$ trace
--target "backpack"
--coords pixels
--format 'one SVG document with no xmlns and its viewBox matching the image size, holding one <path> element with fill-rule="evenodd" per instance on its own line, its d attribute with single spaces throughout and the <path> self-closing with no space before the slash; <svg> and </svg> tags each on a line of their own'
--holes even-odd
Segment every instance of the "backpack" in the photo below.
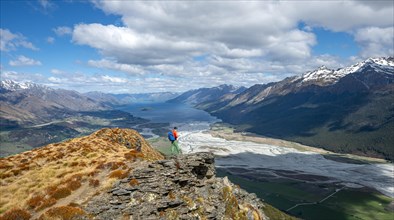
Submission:
<svg viewBox="0 0 394 220">
<path fill-rule="evenodd" d="M 175 141 L 175 138 L 171 130 L 169 133 L 168 131 L 168 139 L 171 141 Z"/>
</svg>

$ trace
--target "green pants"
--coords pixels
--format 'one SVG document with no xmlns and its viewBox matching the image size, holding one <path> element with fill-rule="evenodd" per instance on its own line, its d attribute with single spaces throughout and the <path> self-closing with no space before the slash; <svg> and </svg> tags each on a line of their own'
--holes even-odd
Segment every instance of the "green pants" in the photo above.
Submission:
<svg viewBox="0 0 394 220">
<path fill-rule="evenodd" d="M 172 154 L 180 154 L 182 153 L 178 145 L 178 141 L 177 140 L 175 141 L 170 142 L 172 143 L 171 146 L 171 150 Z"/>
</svg>

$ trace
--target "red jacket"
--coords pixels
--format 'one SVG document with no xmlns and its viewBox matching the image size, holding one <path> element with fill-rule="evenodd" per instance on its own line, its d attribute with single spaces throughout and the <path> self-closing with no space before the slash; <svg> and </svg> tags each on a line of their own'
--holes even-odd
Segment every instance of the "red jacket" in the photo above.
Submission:
<svg viewBox="0 0 394 220">
<path fill-rule="evenodd" d="M 176 141 L 178 137 L 177 132 L 174 128 L 172 131 L 173 135 L 175 138 Z"/>
</svg>

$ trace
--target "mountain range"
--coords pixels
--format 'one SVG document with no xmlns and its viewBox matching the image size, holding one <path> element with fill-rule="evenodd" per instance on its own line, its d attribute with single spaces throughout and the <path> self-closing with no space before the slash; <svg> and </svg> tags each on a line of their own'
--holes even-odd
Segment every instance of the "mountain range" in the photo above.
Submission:
<svg viewBox="0 0 394 220">
<path fill-rule="evenodd" d="M 371 58 L 348 67 L 333 70 L 323 66 L 315 70 L 307 72 L 299 76 L 290 77 L 278 82 L 263 84 L 257 84 L 237 94 L 230 93 L 224 94 L 218 98 L 210 100 L 195 99 L 192 90 L 181 95 L 182 99 L 194 104 L 198 108 L 205 110 L 227 122 L 236 125 L 239 130 L 252 132 L 261 135 L 289 140 L 337 152 L 358 154 L 385 158 L 394 161 L 394 137 L 392 133 L 394 129 L 394 57 L 382 57 L 380 58 Z M 206 94 L 216 94 L 217 88 L 204 89 Z"/>
<path fill-rule="evenodd" d="M 92 99 L 75 91 L 60 89 L 53 89 L 49 87 L 33 83 L 20 83 L 10 80 L 5 80 L 0 82 L 0 117 L 2 126 L 10 126 L 18 124 L 20 125 L 44 123 L 56 119 L 68 117 L 75 112 L 81 111 L 104 110 L 109 109 L 109 106 Z"/>
<path fill-rule="evenodd" d="M 232 99 L 236 95 L 242 92 L 247 89 L 244 87 L 237 87 L 232 85 L 228 85 L 224 84 L 217 87 L 209 88 L 202 88 L 198 89 L 190 90 L 174 98 L 167 101 L 168 102 L 183 103 L 193 105 L 204 102 L 214 102 L 218 100 L 222 100 L 223 101 Z"/>
<path fill-rule="evenodd" d="M 113 106 L 125 105 L 133 103 L 141 103 L 160 102 L 164 102 L 173 98 L 177 97 L 180 93 L 169 92 L 151 93 L 129 94 L 116 94 L 97 92 L 89 92 L 83 94 L 86 95 L 86 96 L 100 102 L 108 105 Z"/>
<path fill-rule="evenodd" d="M 150 102 L 164 102 L 178 95 L 177 93 L 166 92 L 160 93 L 124 94 L 116 94 L 97 92 L 80 93 L 75 91 L 62 89 L 54 89 L 43 85 L 26 82 L 18 82 L 10 80 L 4 80 L 0 82 L 0 120 L 2 126 L 31 125 L 42 123 L 46 123 L 55 120 L 71 116 L 78 112 L 95 111 L 108 110 L 120 105 L 125 105 L 133 103 Z"/>
</svg>

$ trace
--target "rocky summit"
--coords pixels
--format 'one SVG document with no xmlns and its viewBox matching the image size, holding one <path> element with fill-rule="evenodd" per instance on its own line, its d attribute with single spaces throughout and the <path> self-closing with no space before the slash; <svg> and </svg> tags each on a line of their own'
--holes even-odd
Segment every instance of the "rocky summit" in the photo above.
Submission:
<svg viewBox="0 0 394 220">
<path fill-rule="evenodd" d="M 237 186 L 229 182 L 227 178 L 215 178 L 214 158 L 212 153 L 198 153 L 197 154 L 183 155 L 165 160 L 160 160 L 137 169 L 126 178 L 120 180 L 106 193 L 97 196 L 90 201 L 84 208 L 87 212 L 99 219 L 214 219 L 268 219 L 262 211 L 263 203 L 257 198 L 255 194 L 249 194 Z"/>
</svg>

